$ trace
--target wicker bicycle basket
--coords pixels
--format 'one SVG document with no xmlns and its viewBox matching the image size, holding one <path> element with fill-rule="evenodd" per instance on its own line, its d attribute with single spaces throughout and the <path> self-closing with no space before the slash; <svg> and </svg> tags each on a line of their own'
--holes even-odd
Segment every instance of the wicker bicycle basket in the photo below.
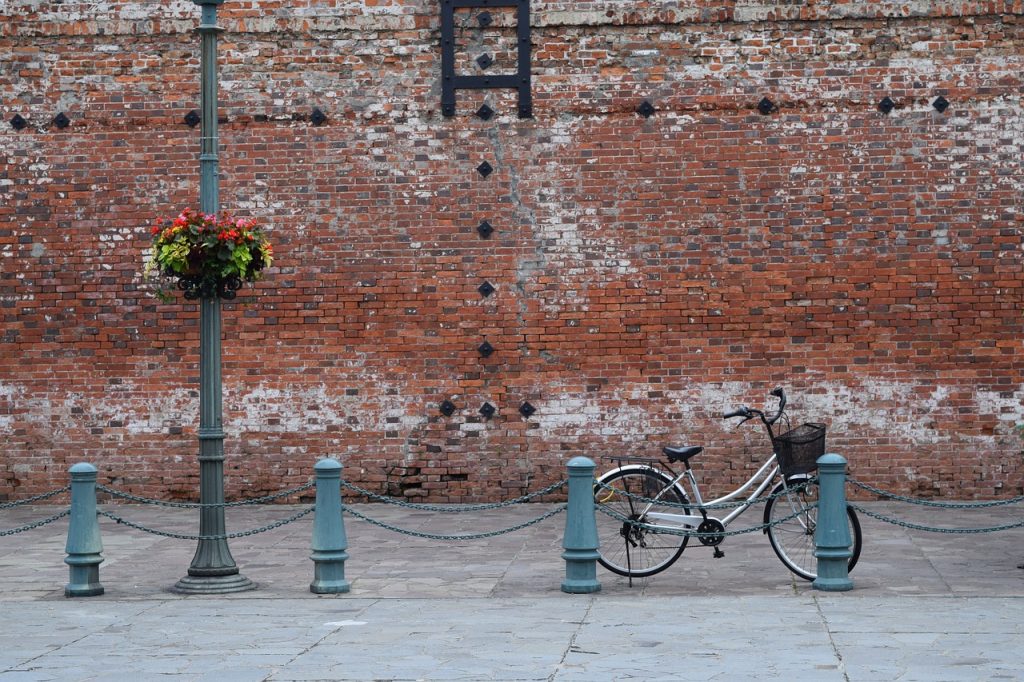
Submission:
<svg viewBox="0 0 1024 682">
<path fill-rule="evenodd" d="M 826 426 L 821 423 L 805 423 L 785 433 L 775 437 L 774 444 L 778 463 L 783 474 L 787 476 L 806 473 L 813 471 L 817 468 L 817 459 L 825 453 L 825 442 Z"/>
</svg>

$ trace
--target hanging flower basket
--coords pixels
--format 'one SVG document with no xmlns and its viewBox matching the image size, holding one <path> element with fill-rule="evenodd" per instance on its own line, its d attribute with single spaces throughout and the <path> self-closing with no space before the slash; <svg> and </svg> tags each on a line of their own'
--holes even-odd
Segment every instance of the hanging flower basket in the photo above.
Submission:
<svg viewBox="0 0 1024 682">
<path fill-rule="evenodd" d="M 176 288 L 182 290 L 186 299 L 215 298 L 234 299 L 243 282 L 252 282 L 261 278 L 263 269 L 271 265 L 273 256 L 272 248 L 261 228 L 257 227 L 255 220 L 247 218 L 235 218 L 225 214 L 218 216 L 185 209 L 175 219 L 162 221 L 152 227 L 153 242 L 145 267 L 145 278 L 149 281 L 168 279 L 176 282 Z M 165 301 L 170 299 L 170 295 L 158 281 L 155 290 L 158 297 Z"/>
</svg>

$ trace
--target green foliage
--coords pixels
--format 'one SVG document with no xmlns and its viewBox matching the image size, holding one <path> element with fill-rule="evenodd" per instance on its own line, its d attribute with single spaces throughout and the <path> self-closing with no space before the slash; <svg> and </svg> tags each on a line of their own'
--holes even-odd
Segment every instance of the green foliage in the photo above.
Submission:
<svg viewBox="0 0 1024 682">
<path fill-rule="evenodd" d="M 234 278 L 250 282 L 261 278 L 263 269 L 272 265 L 273 250 L 265 234 L 252 219 L 208 215 L 186 209 L 173 220 L 161 222 L 152 228 L 153 241 L 144 270 L 145 278 L 149 281 L 165 278 L 176 279 L 184 277 L 213 282 Z M 171 299 L 166 290 L 158 284 L 153 291 L 164 301 Z"/>
</svg>

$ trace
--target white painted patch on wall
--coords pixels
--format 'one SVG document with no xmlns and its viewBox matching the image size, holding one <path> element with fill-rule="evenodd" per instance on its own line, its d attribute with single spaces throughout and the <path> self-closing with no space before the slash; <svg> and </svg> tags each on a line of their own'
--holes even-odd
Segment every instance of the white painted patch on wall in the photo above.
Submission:
<svg viewBox="0 0 1024 682">
<path fill-rule="evenodd" d="M 952 406 L 949 402 L 954 388 L 939 384 L 923 396 L 913 383 L 866 377 L 855 385 L 832 381 L 817 383 L 813 393 L 786 392 L 789 399 L 788 413 L 795 424 L 807 421 L 822 421 L 829 425 L 830 432 L 840 435 L 853 432 L 869 437 L 872 433 L 916 446 L 925 446 L 968 441 L 981 445 L 992 440 L 991 436 L 967 436 L 952 427 L 943 429 L 944 414 L 952 418 L 961 406 Z M 581 429 L 591 428 L 604 435 L 642 442 L 665 423 L 662 415 L 651 415 L 647 394 L 648 386 L 629 389 L 606 388 L 594 393 L 546 394 L 546 400 L 535 403 L 539 410 L 533 418 L 546 439 L 570 438 Z M 699 423 L 709 414 L 719 414 L 742 404 L 756 408 L 773 409 L 776 402 L 766 394 L 760 404 L 745 382 L 697 384 L 687 391 L 662 391 L 673 406 L 674 413 L 681 415 L 680 424 L 684 433 L 668 435 L 692 435 L 697 440 L 702 430 L 720 428 L 720 424 Z M 1018 423 L 1024 422 L 1024 392 L 1023 388 L 1007 398 L 991 391 L 976 391 L 970 412 L 977 418 L 994 417 L 1006 426 L 1007 433 Z"/>
</svg>

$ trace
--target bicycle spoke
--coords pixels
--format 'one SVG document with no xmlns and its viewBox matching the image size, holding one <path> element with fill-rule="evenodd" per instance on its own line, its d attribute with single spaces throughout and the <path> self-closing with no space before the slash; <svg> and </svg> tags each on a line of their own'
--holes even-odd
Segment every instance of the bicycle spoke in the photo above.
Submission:
<svg viewBox="0 0 1024 682">
<path fill-rule="evenodd" d="M 604 487 L 598 486 L 595 491 L 595 504 L 611 513 L 599 513 L 597 518 L 601 558 L 600 563 L 613 572 L 633 578 L 652 575 L 666 568 L 677 559 L 685 547 L 688 538 L 675 535 L 661 535 L 639 525 L 647 522 L 646 515 L 649 511 L 665 511 L 671 513 L 686 513 L 683 509 L 652 503 L 638 497 L 650 499 L 658 496 L 662 490 L 671 485 L 671 480 L 650 468 L 615 470 L 601 479 Z M 660 497 L 666 502 L 683 504 L 685 500 L 673 486 Z"/>
<path fill-rule="evenodd" d="M 768 533 L 772 547 L 782 562 L 795 574 L 807 580 L 816 579 L 817 561 L 814 552 L 816 548 L 815 533 L 817 518 L 818 486 L 812 482 L 787 491 L 785 484 L 780 484 L 773 492 L 778 496 L 769 501 L 766 510 L 767 521 L 771 524 Z M 859 557 L 861 542 L 861 532 L 858 520 L 852 510 L 848 510 L 848 523 L 853 546 L 849 569 L 853 568 Z"/>
</svg>

